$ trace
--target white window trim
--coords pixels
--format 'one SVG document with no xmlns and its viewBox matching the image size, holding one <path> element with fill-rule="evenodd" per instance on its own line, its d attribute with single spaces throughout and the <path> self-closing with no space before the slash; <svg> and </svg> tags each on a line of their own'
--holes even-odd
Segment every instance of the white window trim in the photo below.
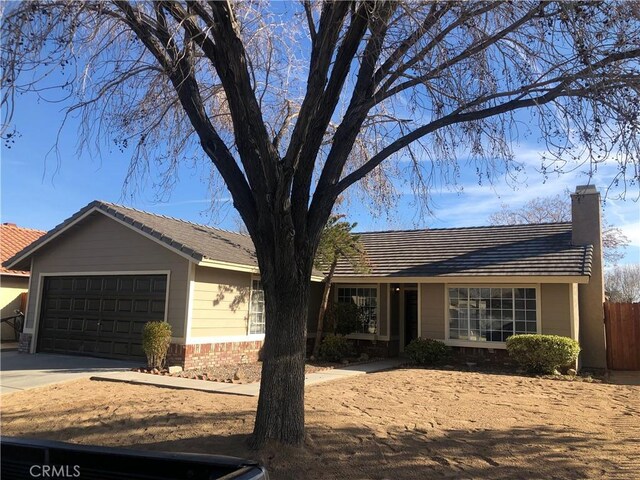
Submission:
<svg viewBox="0 0 640 480">
<path fill-rule="evenodd" d="M 181 343 L 189 344 L 190 339 L 192 335 L 193 316 L 193 312 L 195 293 L 195 286 L 196 266 L 193 262 L 189 262 L 187 272 L 187 300 L 185 303 L 185 329 L 184 338 Z"/>
<path fill-rule="evenodd" d="M 265 333 L 251 333 L 251 312 L 253 289 L 253 285 L 254 281 L 261 281 L 261 276 L 257 275 L 252 275 L 250 283 L 249 295 L 247 323 L 247 339 L 264 339 Z M 266 333 L 266 308 L 263 312 L 264 318 L 264 329 Z"/>
<path fill-rule="evenodd" d="M 217 336 L 195 337 L 191 337 L 186 343 L 186 345 L 208 344 L 225 343 L 236 343 L 256 341 L 264 341 L 265 334 L 250 334 L 246 335 Z"/>
<path fill-rule="evenodd" d="M 391 333 L 391 304 L 390 306 L 391 298 L 391 284 L 387 284 L 386 287 L 386 330 L 387 334 L 383 337 L 386 341 L 390 341 Z"/>
<path fill-rule="evenodd" d="M 498 284 L 484 283 L 482 284 L 445 284 L 444 293 L 444 304 L 445 308 L 444 323 L 445 338 L 444 343 L 450 346 L 461 347 L 483 348 L 494 349 L 506 349 L 506 342 L 483 342 L 466 340 L 450 339 L 449 334 L 449 327 L 450 323 L 449 312 L 450 301 L 449 294 L 449 288 L 534 288 L 536 292 L 536 333 L 540 334 L 542 330 L 540 284 Z"/>
<path fill-rule="evenodd" d="M 342 284 L 336 284 L 334 291 L 334 303 L 338 303 L 338 292 L 339 288 L 366 288 L 368 289 L 375 288 L 376 292 L 376 316 L 378 324 L 378 332 L 373 334 L 369 333 L 353 333 L 346 336 L 348 339 L 361 340 L 382 340 L 388 337 L 384 337 L 379 334 L 380 328 L 380 289 L 379 284 Z"/>
</svg>

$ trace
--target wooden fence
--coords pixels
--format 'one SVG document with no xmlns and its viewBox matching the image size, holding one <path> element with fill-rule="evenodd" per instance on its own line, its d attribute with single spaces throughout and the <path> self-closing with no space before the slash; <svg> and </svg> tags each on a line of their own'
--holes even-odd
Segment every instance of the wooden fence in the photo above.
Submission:
<svg viewBox="0 0 640 480">
<path fill-rule="evenodd" d="M 640 303 L 614 303 L 606 302 L 604 306 L 607 350 L 607 360 L 608 368 L 615 370 L 640 370 Z"/>
</svg>

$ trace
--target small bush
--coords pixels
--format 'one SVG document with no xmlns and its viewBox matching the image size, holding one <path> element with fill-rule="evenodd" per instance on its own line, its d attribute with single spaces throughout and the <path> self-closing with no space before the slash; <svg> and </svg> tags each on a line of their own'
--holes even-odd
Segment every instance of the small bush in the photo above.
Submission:
<svg viewBox="0 0 640 480">
<path fill-rule="evenodd" d="M 406 346 L 405 351 L 406 355 L 414 362 L 423 365 L 428 365 L 440 362 L 447 358 L 450 352 L 450 348 L 441 341 L 427 338 L 418 338 L 413 340 Z"/>
<path fill-rule="evenodd" d="M 330 361 L 339 361 L 351 354 L 352 350 L 351 345 L 343 335 L 328 334 L 324 338 L 320 346 L 319 354 L 320 358 Z"/>
<path fill-rule="evenodd" d="M 557 369 L 568 366 L 575 362 L 580 351 L 580 347 L 578 342 L 567 337 L 552 335 L 539 335 L 528 334 L 524 335 L 515 335 L 508 338 L 506 344 L 507 350 L 510 356 L 524 368 L 531 373 L 551 374 Z"/>
<path fill-rule="evenodd" d="M 149 368 L 163 368 L 171 340 L 171 327 L 168 322 L 150 321 L 145 324 L 142 333 L 142 348 L 146 355 Z"/>
<path fill-rule="evenodd" d="M 361 326 L 361 317 L 362 313 L 361 308 L 354 304 L 350 303 L 338 303 L 331 306 L 327 311 L 325 325 L 326 331 L 339 335 L 348 335 L 359 330 Z"/>
</svg>

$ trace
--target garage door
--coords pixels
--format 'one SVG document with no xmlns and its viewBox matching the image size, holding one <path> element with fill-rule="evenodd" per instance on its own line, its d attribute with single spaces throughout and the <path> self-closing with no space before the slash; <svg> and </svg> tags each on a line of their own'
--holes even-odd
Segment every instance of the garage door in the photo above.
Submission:
<svg viewBox="0 0 640 480">
<path fill-rule="evenodd" d="M 166 275 L 110 275 L 102 276 L 45 277 L 44 282 L 38 338 L 38 351 L 53 353 L 75 354 L 122 359 L 141 360 L 145 357 L 141 347 L 141 334 L 144 324 L 148 321 L 160 321 L 164 319 L 167 282 Z"/>
</svg>

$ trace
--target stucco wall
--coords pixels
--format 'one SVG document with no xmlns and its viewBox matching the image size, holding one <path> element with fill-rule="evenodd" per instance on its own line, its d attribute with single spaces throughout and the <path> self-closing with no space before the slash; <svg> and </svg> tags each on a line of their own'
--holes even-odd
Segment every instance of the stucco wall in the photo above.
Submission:
<svg viewBox="0 0 640 480">
<path fill-rule="evenodd" d="M 596 192 L 595 188 L 577 187 L 576 191 L 585 194 L 572 194 L 572 241 L 574 245 L 592 245 L 593 250 L 591 268 L 591 274 L 589 283 L 579 285 L 579 299 L 581 358 L 582 366 L 603 369 L 607 367 L 606 358 L 606 347 L 604 321 L 604 285 L 602 251 L 600 194 Z"/>
<path fill-rule="evenodd" d="M 71 228 L 37 252 L 34 257 L 32 276 L 32 291 L 29 295 L 26 328 L 33 329 L 35 320 L 37 299 L 41 292 L 41 274 L 49 274 L 111 272 L 160 271 L 165 270 L 170 271 L 167 320 L 171 325 L 174 338 L 184 336 L 186 317 L 186 302 L 188 286 L 188 260 L 125 226 L 97 212 Z"/>
<path fill-rule="evenodd" d="M 541 284 L 540 289 L 541 329 L 543 334 L 556 335 L 571 337 L 571 309 L 572 300 L 570 293 L 572 286 L 569 284 Z"/>
<path fill-rule="evenodd" d="M 379 335 L 386 337 L 389 333 L 388 292 L 389 284 L 379 284 L 379 297 L 378 301 L 379 307 Z"/>
<path fill-rule="evenodd" d="M 420 336 L 424 338 L 429 338 L 443 340 L 445 336 L 445 284 L 420 284 L 421 320 Z"/>
<path fill-rule="evenodd" d="M 21 293 L 27 292 L 29 277 L 23 277 L 2 275 L 0 278 L 0 318 L 6 318 L 14 315 L 14 310 L 19 309 L 21 301 Z M 0 331 L 0 339 L 4 341 L 8 340 L 12 341 L 15 340 L 14 331 L 7 323 L 2 323 Z"/>
</svg>

